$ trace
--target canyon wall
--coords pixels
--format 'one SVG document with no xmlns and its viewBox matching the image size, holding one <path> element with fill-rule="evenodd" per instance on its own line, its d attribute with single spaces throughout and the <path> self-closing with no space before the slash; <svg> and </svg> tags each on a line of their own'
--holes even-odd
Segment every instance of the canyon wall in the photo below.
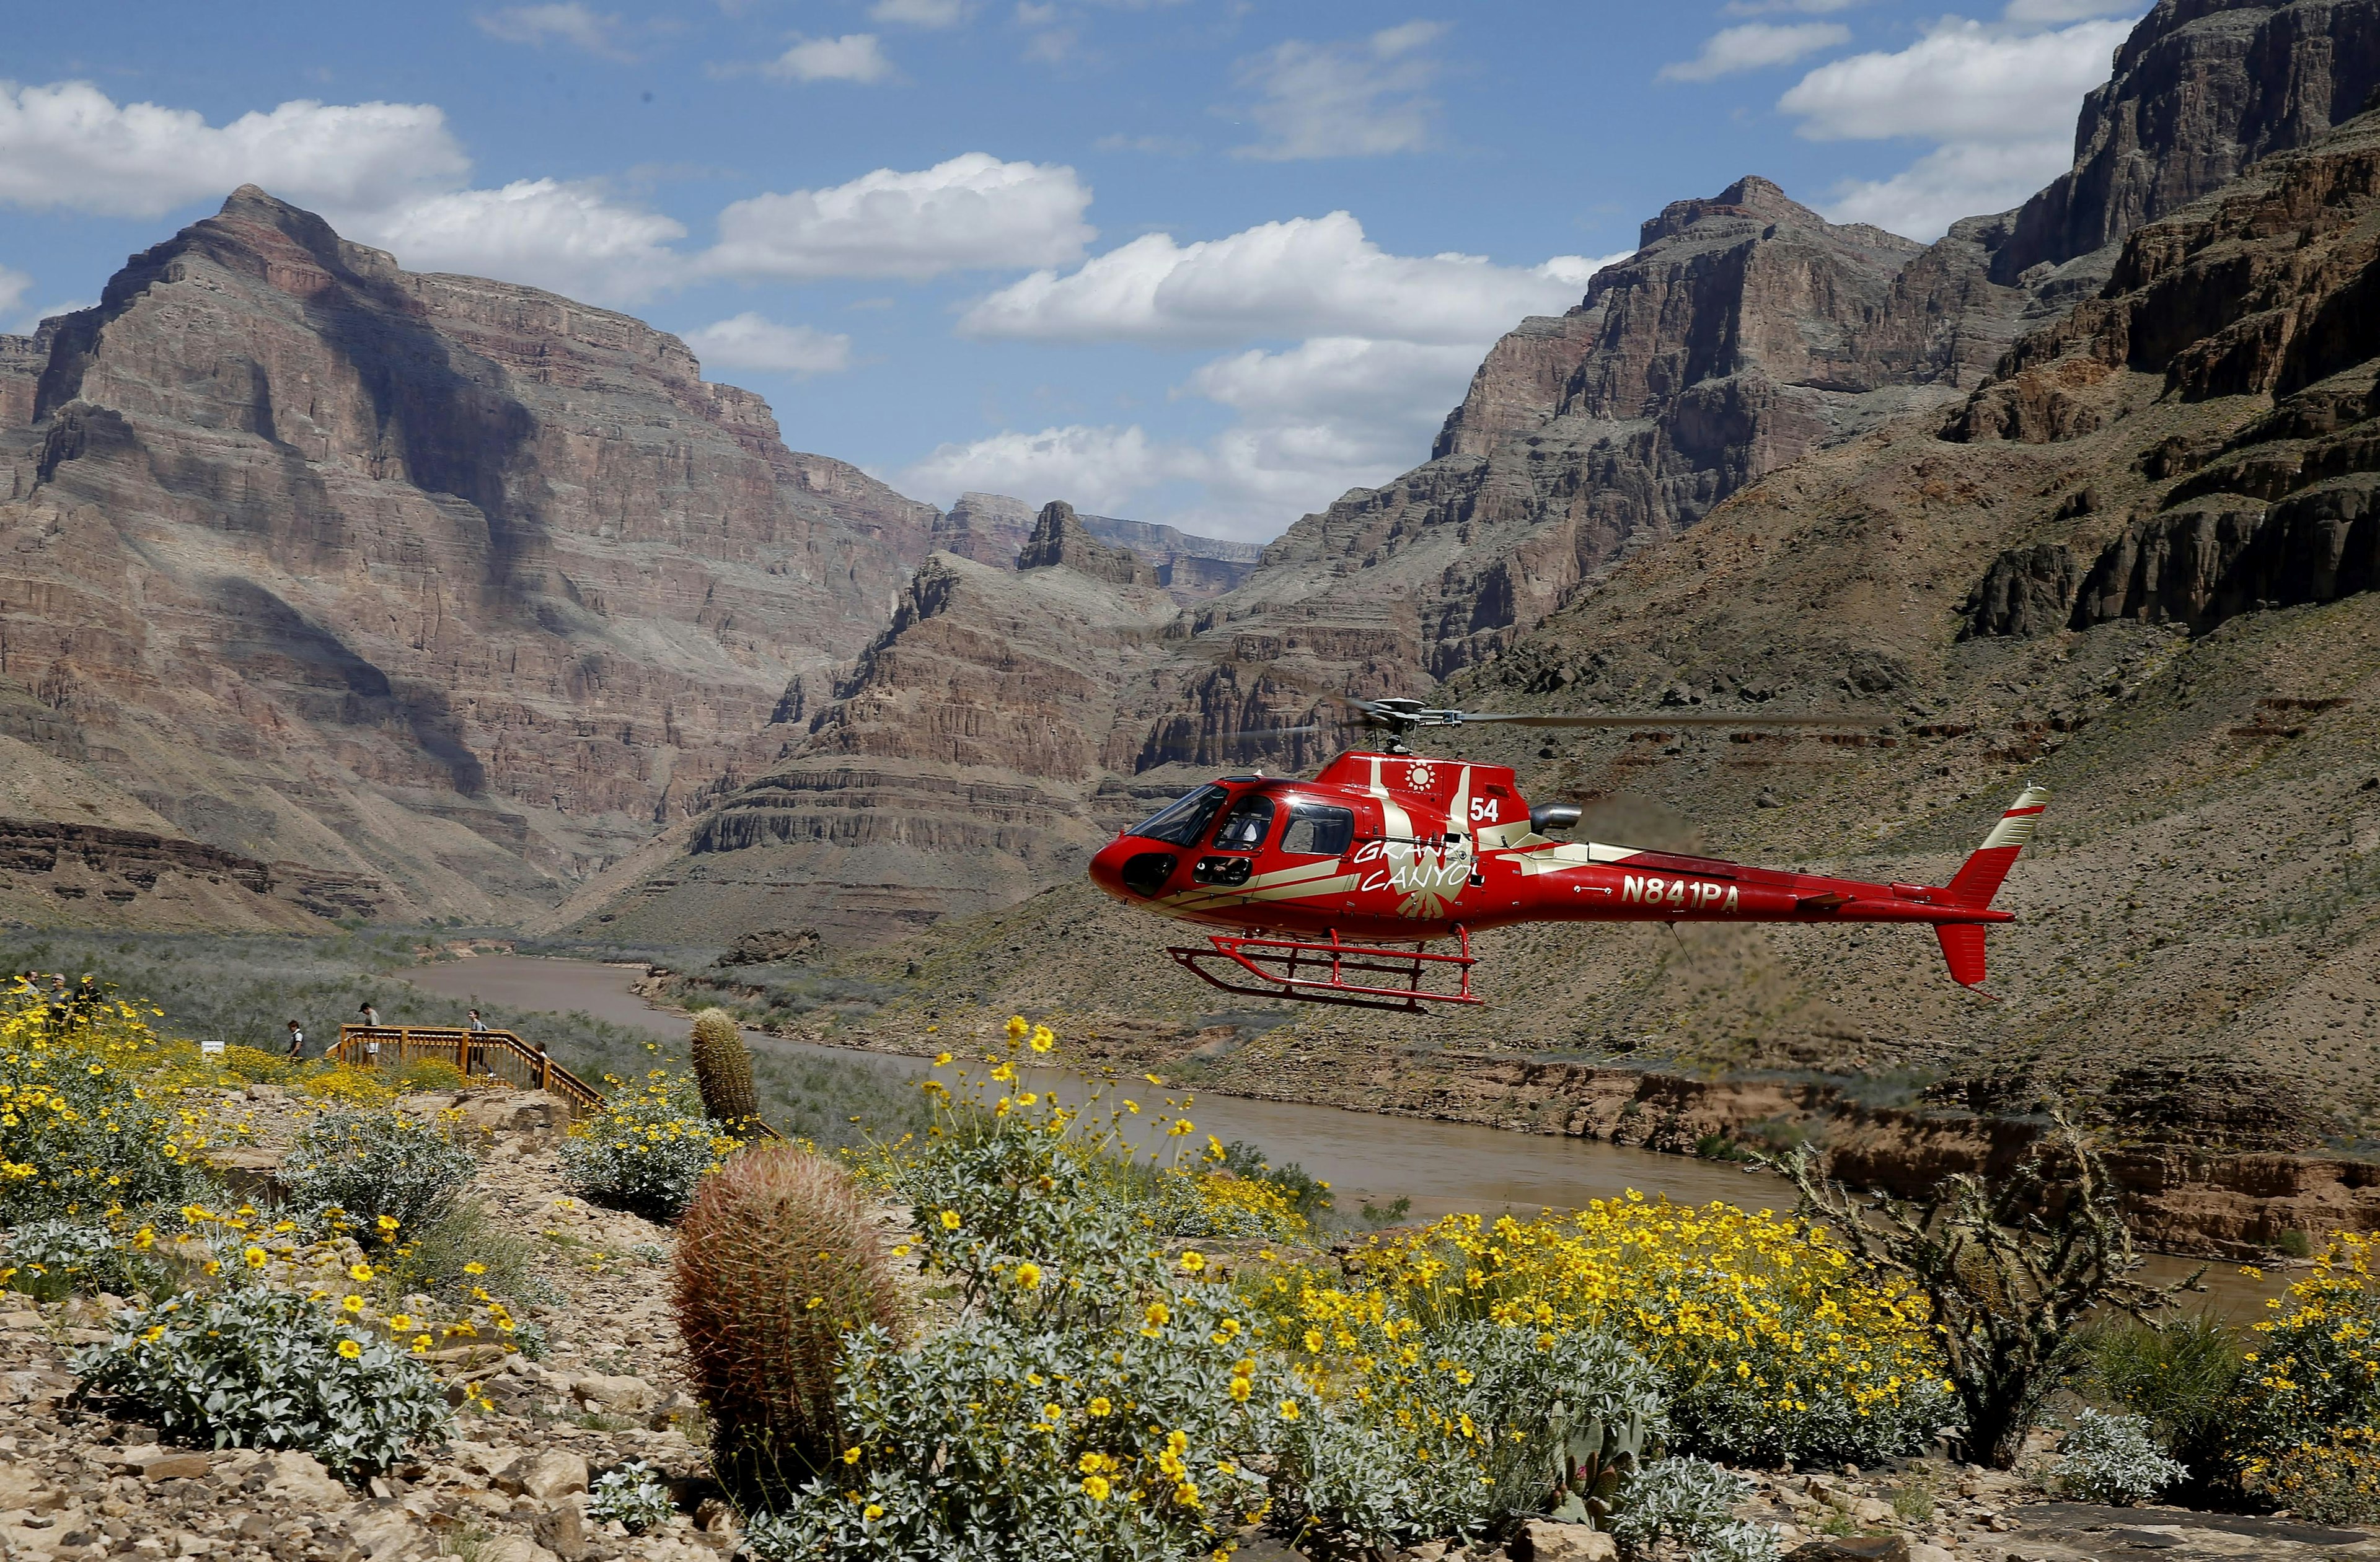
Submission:
<svg viewBox="0 0 2380 1562">
<path fill-rule="evenodd" d="M 848 660 L 868 643 L 930 539 L 936 515 L 833 459 L 788 452 L 759 397 L 705 381 L 682 344 L 633 320 L 519 285 L 401 272 L 386 255 L 342 240 L 318 219 L 251 188 L 119 272 L 97 307 L 52 320 L 0 356 L 0 532 L 12 562 L 0 591 L 0 702 L 50 714 L 14 734 L 124 789 L 189 840 L 261 859 L 292 859 L 403 886 L 414 909 L 507 917 L 539 906 L 696 806 L 730 776 L 795 675 Z"/>
</svg>

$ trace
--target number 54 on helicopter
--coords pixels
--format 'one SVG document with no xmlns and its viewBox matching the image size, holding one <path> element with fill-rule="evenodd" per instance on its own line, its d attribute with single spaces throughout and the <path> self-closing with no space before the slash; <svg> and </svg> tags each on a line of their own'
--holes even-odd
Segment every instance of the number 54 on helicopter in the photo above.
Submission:
<svg viewBox="0 0 2380 1562">
<path fill-rule="evenodd" d="M 1185 968 L 1225 991 L 1354 1007 L 1418 1011 L 1432 1004 L 1480 1004 L 1471 988 L 1471 933 L 1527 922 L 1922 924 L 1933 928 L 1952 979 L 1973 989 L 1985 978 L 1985 929 L 2014 917 L 1991 904 L 2045 808 L 2047 791 L 2027 785 L 1947 885 L 1872 882 L 1623 846 L 1555 840 L 1582 817 L 1572 804 L 1528 804 L 1509 767 L 1418 756 L 1402 741 L 1416 729 L 1496 720 L 1534 726 L 1843 725 L 1839 718 L 1510 716 L 1425 708 L 1414 700 L 1348 701 L 1366 726 L 1387 733 L 1378 751 L 1345 751 L 1310 779 L 1227 775 L 1184 796 L 1100 849 L 1088 866 L 1091 880 L 1117 900 L 1169 917 L 1227 930 L 1166 952 Z M 1452 938 L 1458 952 L 1432 951 L 1428 944 Z"/>
</svg>

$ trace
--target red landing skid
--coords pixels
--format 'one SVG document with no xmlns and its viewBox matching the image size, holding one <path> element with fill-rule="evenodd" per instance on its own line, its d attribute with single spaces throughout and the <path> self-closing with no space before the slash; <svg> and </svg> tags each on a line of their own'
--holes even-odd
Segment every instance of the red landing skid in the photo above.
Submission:
<svg viewBox="0 0 2380 1562">
<path fill-rule="evenodd" d="M 1467 932 L 1457 926 L 1462 953 L 1445 954 L 1342 943 L 1332 929 L 1328 944 L 1245 936 L 1210 935 L 1210 948 L 1169 947 L 1167 951 L 1178 963 L 1212 986 L 1237 994 L 1380 1010 L 1420 1012 L 1426 1003 L 1483 1004 L 1469 989 L 1470 968 L 1476 962 L 1468 952 Z M 1429 972 L 1451 968 L 1459 986 L 1453 993 L 1424 990 L 1423 979 Z M 1220 972 L 1207 969 L 1208 961 L 1222 966 Z M 1364 985 L 1383 978 L 1393 985 Z M 1229 979 L 1244 974 L 1256 981 Z"/>
</svg>

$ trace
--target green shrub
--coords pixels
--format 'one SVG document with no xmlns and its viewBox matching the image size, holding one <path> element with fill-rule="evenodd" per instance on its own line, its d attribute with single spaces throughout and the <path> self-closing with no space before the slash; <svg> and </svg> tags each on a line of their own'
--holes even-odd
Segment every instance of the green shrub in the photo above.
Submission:
<svg viewBox="0 0 2380 1562">
<path fill-rule="evenodd" d="M 2168 1318 L 2153 1326 L 2127 1318 L 2095 1327 L 2083 1336 L 2084 1370 L 2080 1384 L 2086 1395 L 2106 1406 L 2146 1417 L 2165 1451 L 2189 1467 L 2203 1480 L 2219 1480 L 2234 1457 L 2240 1399 L 2248 1374 L 2244 1342 L 2239 1330 L 2211 1314 Z"/>
<path fill-rule="evenodd" d="M 2255 1487 L 2261 1494 L 2285 1502 L 2293 1515 L 2313 1522 L 2360 1527 L 2380 1523 L 2380 1441 L 2361 1428 L 2344 1431 L 2317 1445 L 2288 1448 L 2260 1464 Z"/>
<path fill-rule="evenodd" d="M 2241 1475 L 2248 1490 L 2293 1508 L 2309 1501 L 2340 1512 L 2380 1493 L 2380 1238 L 2341 1231 L 2315 1259 L 2313 1271 L 2291 1284 L 2276 1315 L 2255 1326 L 2239 1425 Z"/>
<path fill-rule="evenodd" d="M 2060 1494 L 2084 1501 L 2128 1507 L 2146 1500 L 2189 1475 L 2186 1467 L 2162 1453 L 2154 1427 L 2144 1416 L 2110 1416 L 2088 1408 L 2081 1411 L 2060 1444 L 2060 1456 L 2051 1477 Z"/>
<path fill-rule="evenodd" d="M 1637 1445 L 1658 1442 L 1669 1426 L 1655 1372 L 1633 1350 L 1611 1338 L 1469 1321 L 1429 1331 L 1400 1326 L 1402 1320 L 1372 1320 L 1358 1313 L 1337 1320 L 1356 1340 L 1347 1367 L 1300 1372 L 1314 1409 L 1285 1431 L 1275 1493 L 1278 1516 L 1302 1544 L 1318 1543 L 1329 1552 L 1383 1551 L 1427 1537 L 1480 1533 L 1551 1508 L 1581 1483 L 1571 1458 L 1570 1434 L 1599 1421 L 1606 1427 L 1633 1426 Z M 1633 1483 L 1618 1469 L 1609 1484 L 1589 1479 L 1580 1495 L 1613 1509 L 1629 1503 Z"/>
<path fill-rule="evenodd" d="M 825 1469 L 846 1443 L 836 1423 L 835 1371 L 848 1330 L 898 1330 L 906 1312 L 879 1240 L 873 1211 L 844 1171 L 812 1153 L 783 1144 L 746 1150 L 706 1181 L 686 1216 L 677 1248 L 674 1306 L 696 1391 L 712 1423 L 711 1460 L 719 1478 L 747 1506 L 778 1497 L 795 1482 Z"/>
<path fill-rule="evenodd" d="M 981 1088 L 957 1100 L 936 1081 L 942 1109 L 927 1138 L 883 1163 L 889 1181 L 913 1202 L 913 1246 L 958 1315 L 953 1326 L 904 1350 L 880 1328 L 846 1337 L 834 1404 L 843 1457 L 748 1523 L 747 1542 L 760 1557 L 868 1562 L 885 1557 L 1051 1558 L 1053 1562 L 1204 1556 L 1229 1550 L 1234 1531 L 1265 1519 L 1314 1553 L 1488 1529 L 1590 1490 L 1614 1512 L 1631 1511 L 1633 1483 L 1572 1468 L 1571 1435 L 1600 1414 L 1649 1435 L 1663 1419 L 1654 1369 L 1609 1337 L 1465 1319 L 1434 1330 L 1352 1303 L 1352 1354 L 1326 1360 L 1265 1343 L 1256 1310 L 1199 1251 L 1163 1252 L 1148 1205 L 1115 1170 L 1114 1141 L 1099 1132 L 1069 1138 L 1084 1114 L 1019 1087 L 1019 1044 L 1045 1052 L 1050 1033 L 1018 1023 Z M 1766 1532 L 1730 1528 L 1671 1503 L 1641 1508 L 1644 1533 L 1693 1538 L 1706 1556 L 1755 1562 Z M 1697 1463 L 1705 1487 L 1725 1479 Z"/>
<path fill-rule="evenodd" d="M 644 1460 L 630 1460 L 601 1475 L 593 1482 L 586 1507 L 587 1517 L 599 1521 L 618 1521 L 632 1534 L 640 1534 L 667 1521 L 676 1510 L 666 1487 Z"/>
<path fill-rule="evenodd" d="M 175 1111 L 176 1081 L 156 1077 L 177 1059 L 176 1047 L 161 1040 L 148 1024 L 149 1011 L 112 999 L 84 1006 L 69 1023 L 54 1023 L 50 1008 L 36 993 L 22 988 L 0 997 L 0 1224 L 76 1216 L 119 1205 L 178 1204 L 193 1196 L 205 1181 L 191 1162 L 201 1143 Z"/>
<path fill-rule="evenodd" d="M 656 1071 L 642 1086 L 623 1086 L 608 1098 L 602 1111 L 574 1122 L 559 1151 L 564 1177 L 582 1196 L 659 1221 L 673 1221 L 688 1207 L 703 1177 L 713 1171 L 738 1144 L 723 1125 L 683 1103 L 677 1084 Z"/>
<path fill-rule="evenodd" d="M 148 1290 L 163 1279 L 164 1268 L 106 1224 L 85 1220 L 46 1219 L 21 1224 L 7 1235 L 5 1256 L 0 1256 L 0 1284 L 47 1302 L 78 1292 L 89 1294 L 103 1291 L 127 1294 Z"/>
<path fill-rule="evenodd" d="M 1268 1182 L 1280 1190 L 1296 1214 L 1311 1221 L 1318 1219 L 1332 1208 L 1333 1202 L 1329 1183 L 1316 1180 L 1296 1161 L 1276 1168 L 1259 1146 L 1237 1140 L 1212 1152 L 1220 1157 L 1220 1166 L 1241 1179 Z"/>
<path fill-rule="evenodd" d="M 116 1315 L 110 1340 L 78 1352 L 73 1364 L 89 1386 L 128 1399 L 168 1438 L 208 1446 L 303 1449 L 348 1480 L 385 1468 L 417 1440 L 443 1433 L 450 1421 L 443 1386 L 428 1368 L 400 1352 L 375 1333 L 346 1327 L 338 1313 L 294 1293 L 238 1288 L 206 1297 L 188 1292 Z"/>
<path fill-rule="evenodd" d="M 1156 1251 L 1123 1208 L 1084 1189 L 1068 1159 L 1048 1162 L 1049 1184 L 1033 1176 L 1012 1188 L 1011 1212 L 1048 1200 L 1079 1212 L 1068 1241 L 1019 1258 L 1013 1226 L 989 1221 L 948 1227 L 931 1211 L 938 1257 L 929 1274 L 957 1277 L 971 1300 L 958 1324 L 904 1350 L 880 1328 L 847 1336 L 834 1409 L 848 1462 L 808 1483 L 748 1532 L 759 1556 L 868 1562 L 886 1556 L 1001 1556 L 1069 1562 L 1208 1555 L 1259 1507 L 1262 1483 L 1241 1460 L 1267 1453 L 1300 1407 L 1312 1405 L 1278 1369 L 1251 1356 L 1230 1290 Z"/>
<path fill-rule="evenodd" d="M 306 1073 L 306 1065 L 281 1053 L 273 1053 L 245 1046 L 228 1045 L 216 1059 L 222 1070 L 232 1078 L 249 1084 L 264 1084 L 286 1086 L 297 1083 Z"/>
<path fill-rule="evenodd" d="M 323 1113 L 296 1136 L 280 1171 L 280 1181 L 297 1207 L 318 1216 L 336 1210 L 345 1227 L 368 1245 L 387 1245 L 444 1216 L 478 1169 L 474 1156 L 433 1124 L 419 1122 L 394 1110 L 338 1110 Z"/>
<path fill-rule="evenodd" d="M 408 1293 L 463 1299 L 479 1290 L 517 1302 L 553 1303 L 564 1298 L 540 1271 L 535 1243 L 493 1222 L 480 1201 L 465 1195 L 422 1224 L 400 1228 L 395 1243 L 384 1251 L 377 1266 L 384 1298 L 393 1308 Z"/>
<path fill-rule="evenodd" d="M 1702 1562 L 1763 1562 L 1777 1556 L 1775 1532 L 1762 1526 L 1734 1520 L 1732 1508 L 1752 1493 L 1750 1481 L 1699 1459 L 1672 1458 L 1655 1461 L 1624 1489 L 1624 1501 L 1611 1526 L 1614 1537 L 1630 1556 L 1649 1553 L 1658 1542 L 1669 1539 L 1689 1547 Z"/>
</svg>

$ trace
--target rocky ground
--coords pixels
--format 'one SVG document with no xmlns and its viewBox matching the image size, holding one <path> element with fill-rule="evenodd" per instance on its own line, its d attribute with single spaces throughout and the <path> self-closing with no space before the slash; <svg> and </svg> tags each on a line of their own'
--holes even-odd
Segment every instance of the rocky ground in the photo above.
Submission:
<svg viewBox="0 0 2380 1562">
<path fill-rule="evenodd" d="M 447 1556 L 473 1562 L 698 1562 L 735 1553 L 740 1524 L 705 1472 L 705 1421 L 687 1391 L 665 1302 L 672 1229 L 577 1200 L 562 1181 L 555 1152 L 562 1104 L 539 1093 L 474 1091 L 431 1103 L 456 1111 L 479 1141 L 483 1165 L 474 1187 L 498 1227 L 538 1244 L 542 1275 L 563 1300 L 528 1309 L 550 1338 L 546 1356 L 444 1362 L 458 1410 L 453 1438 L 353 1490 L 306 1454 L 167 1447 L 126 1408 L 79 1397 L 69 1360 L 77 1348 L 104 1340 L 110 1296 L 41 1304 L 12 1293 L 0 1300 L 0 1559 L 212 1556 L 297 1562 L 407 1562 Z M 1931 1562 L 2105 1562 L 2141 1557 L 2380 1558 L 2380 1538 L 2281 1520 L 2156 1508 L 2113 1509 L 2049 1501 L 2032 1478 L 1935 1463 L 1894 1471 L 1759 1473 L 1742 1516 L 1771 1523 L 1793 1558 Z M 1414 1546 L 1398 1562 L 1546 1562 L 1609 1556 L 1607 1538 L 1577 1527 L 1537 1523 L 1505 1545 Z M 633 1459 L 667 1482 L 678 1511 L 656 1530 L 637 1536 L 587 1514 L 591 1482 Z M 235 1175 L 261 1189 L 296 1108 L 268 1086 L 221 1100 L 222 1125 L 249 1129 L 227 1156 Z M 1253 1562 L 1289 1562 L 1296 1555 L 1250 1533 L 1241 1552 Z"/>
</svg>

